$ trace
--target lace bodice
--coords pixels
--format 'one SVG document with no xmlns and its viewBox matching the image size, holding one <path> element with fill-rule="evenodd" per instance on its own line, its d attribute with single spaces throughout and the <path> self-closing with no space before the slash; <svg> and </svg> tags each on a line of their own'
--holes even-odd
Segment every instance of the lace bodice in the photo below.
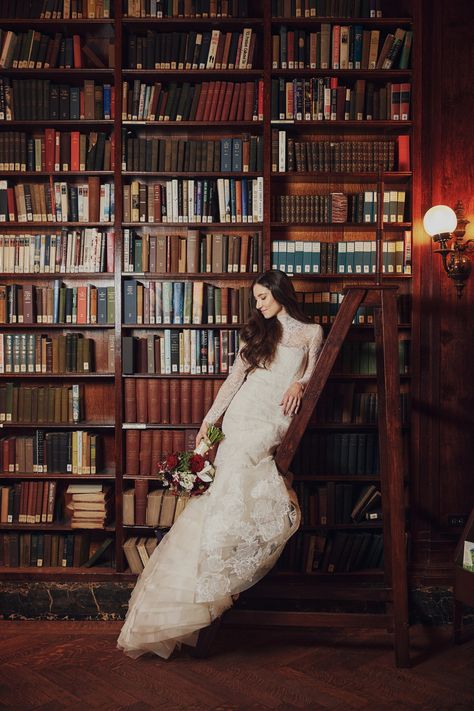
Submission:
<svg viewBox="0 0 474 711">
<path fill-rule="evenodd" d="M 301 322 L 282 311 L 277 316 L 282 326 L 282 337 L 280 343 L 285 346 L 300 349 L 307 351 L 307 361 L 305 370 L 301 378 L 296 381 L 304 386 L 308 382 L 317 360 L 323 341 L 323 328 L 319 325 Z M 214 424 L 223 414 L 245 380 L 247 366 L 239 350 L 231 372 L 223 383 L 213 404 L 203 419 L 209 424 Z"/>
</svg>

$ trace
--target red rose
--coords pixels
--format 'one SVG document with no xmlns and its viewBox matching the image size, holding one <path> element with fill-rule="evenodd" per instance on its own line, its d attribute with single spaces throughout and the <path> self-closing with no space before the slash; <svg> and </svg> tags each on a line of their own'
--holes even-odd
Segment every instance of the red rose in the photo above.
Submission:
<svg viewBox="0 0 474 711">
<path fill-rule="evenodd" d="M 176 467 L 178 463 L 178 458 L 177 454 L 171 454 L 166 457 L 166 462 L 168 469 L 172 469 Z"/>
<path fill-rule="evenodd" d="M 205 464 L 205 460 L 202 456 L 198 454 L 195 454 L 191 457 L 190 462 L 190 466 L 192 473 L 196 473 L 200 472 L 203 468 Z"/>
</svg>

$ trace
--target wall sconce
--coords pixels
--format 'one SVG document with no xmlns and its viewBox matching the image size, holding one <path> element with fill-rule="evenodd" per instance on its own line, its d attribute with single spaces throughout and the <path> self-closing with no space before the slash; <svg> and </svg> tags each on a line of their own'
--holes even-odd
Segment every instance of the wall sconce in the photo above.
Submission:
<svg viewBox="0 0 474 711">
<path fill-rule="evenodd" d="M 460 297 L 471 270 L 471 262 L 466 253 L 470 248 L 471 239 L 464 241 L 464 237 L 469 220 L 465 219 L 463 202 L 458 201 L 454 210 L 444 205 L 438 205 L 431 208 L 426 212 L 423 221 L 424 230 L 432 237 L 434 242 L 440 244 L 440 248 L 434 251 L 442 256 L 443 266 L 448 276 L 452 279 Z M 451 248 L 447 245 L 452 240 Z"/>
</svg>

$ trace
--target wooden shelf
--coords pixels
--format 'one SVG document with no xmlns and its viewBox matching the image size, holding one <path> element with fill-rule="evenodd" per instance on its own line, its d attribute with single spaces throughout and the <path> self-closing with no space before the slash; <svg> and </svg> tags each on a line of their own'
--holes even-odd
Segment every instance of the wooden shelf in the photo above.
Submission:
<svg viewBox="0 0 474 711">
<path fill-rule="evenodd" d="M 265 224 L 261 222 L 249 223 L 225 223 L 215 222 L 211 223 L 183 222 L 156 222 L 152 223 L 148 222 L 133 222 L 127 223 L 123 222 L 122 227 L 139 227 L 154 228 L 158 227 L 167 229 L 170 228 L 175 229 L 179 228 L 184 229 L 193 229 L 204 230 L 209 229 L 223 231 L 221 230 L 243 231 L 254 232 L 262 229 Z"/>
<path fill-rule="evenodd" d="M 247 26 L 248 25 L 263 25 L 263 18 L 252 17 L 248 18 L 220 17 L 211 17 L 205 18 L 193 17 L 171 18 L 167 17 L 159 18 L 149 17 L 141 18 L 123 17 L 122 22 L 125 27 L 131 27 L 136 26 L 139 28 L 143 27 L 147 28 L 150 25 L 157 25 L 161 28 L 166 28 L 171 30 L 175 25 L 178 28 L 189 28 L 189 24 L 203 27 L 229 27 L 229 29 Z"/>
<path fill-rule="evenodd" d="M 83 429 L 115 429 L 115 423 L 111 423 L 103 424 L 105 423 L 83 422 L 83 421 L 76 423 L 51 423 L 37 422 L 33 423 L 15 422 L 8 422 L 4 421 L 0 423 L 0 428 L 13 428 L 36 429 L 76 429 L 74 430 Z"/>
<path fill-rule="evenodd" d="M 58 272 L 51 273 L 41 272 L 29 273 L 3 272 L 0 276 L 1 279 L 8 279 L 21 281 L 30 280 L 38 281 L 43 280 L 59 280 L 63 281 L 78 280 L 108 280 L 112 281 L 114 278 L 114 274 L 110 272 L 74 272 L 76 273 Z"/>
<path fill-rule="evenodd" d="M 297 17 L 271 17 L 271 23 L 273 26 L 282 24 L 290 26 L 301 26 L 310 28 L 314 25 L 320 25 L 321 23 L 340 24 L 360 24 L 372 27 L 386 27 L 402 25 L 411 25 L 413 22 L 412 18 L 405 17 L 393 18 L 368 18 L 364 17 L 356 18 L 342 17 L 321 16 L 317 17 Z"/>
<path fill-rule="evenodd" d="M 35 379 L 44 380 L 57 379 L 66 380 L 71 379 L 73 380 L 80 379 L 96 380 L 111 379 L 115 377 L 115 373 L 83 373 L 85 372 L 75 373 L 70 372 L 62 373 L 37 373 L 24 372 L 20 373 L 0 373 L 0 379 L 8 380 L 13 379 Z"/>
<path fill-rule="evenodd" d="M 0 567 L 0 573 L 1 577 L 6 580 L 20 580 L 24 581 L 51 580 L 55 580 L 61 582 L 87 580 L 91 578 L 96 582 L 127 579 L 126 577 L 119 573 L 113 568 L 108 568 L 104 566 L 87 567 L 41 567 L 21 567 L 17 568 L 9 567 Z M 95 531 L 95 529 L 86 529 L 91 530 Z"/>
<path fill-rule="evenodd" d="M 41 329 L 45 330 L 54 329 L 65 329 L 65 328 L 74 330 L 103 329 L 114 329 L 114 324 L 108 324 L 53 324 L 49 323 L 45 324 L 41 324 L 37 323 L 33 324 L 15 323 L 17 324 L 1 324 L 0 329 L 15 330 L 21 329 L 32 330 L 36 330 Z"/>
<path fill-rule="evenodd" d="M 42 532 L 57 531 L 72 533 L 79 531 L 86 531 L 115 532 L 115 525 L 108 525 L 102 528 L 98 527 L 93 529 L 87 528 L 71 528 L 70 524 L 56 523 L 52 523 L 37 523 L 33 524 L 23 523 L 0 523 L 0 530 L 25 530 Z"/>
<path fill-rule="evenodd" d="M 122 72 L 123 79 L 140 77 L 147 78 L 155 78 L 158 72 L 160 77 L 173 79 L 177 77 L 182 78 L 184 72 L 187 80 L 190 77 L 205 80 L 210 77 L 234 77 L 240 79 L 248 77 L 255 79 L 263 76 L 263 69 L 254 68 L 252 69 L 188 69 L 184 70 L 170 69 L 123 69 Z"/>
<path fill-rule="evenodd" d="M 192 329 L 208 330 L 213 329 L 241 329 L 246 324 L 238 323 L 214 324 L 203 323 L 201 324 L 168 324 L 123 324 L 122 329 L 142 329 L 144 328 L 148 330 L 179 329 L 183 329 L 187 330 Z"/>
<path fill-rule="evenodd" d="M 102 79 L 107 82 L 114 78 L 114 70 L 109 68 L 75 68 L 70 68 L 22 68 L 2 69 L 2 74 L 8 77 L 12 76 L 16 78 L 38 77 L 39 78 L 47 77 L 65 79 L 71 78 L 75 81 L 82 78 L 86 79 L 90 77 L 95 78 Z"/>
<path fill-rule="evenodd" d="M 21 479 L 44 480 L 68 480 L 94 482 L 98 482 L 105 480 L 115 481 L 117 475 L 109 473 L 101 473 L 90 475 L 67 473 L 57 473 L 51 472 L 45 473 L 35 472 L 37 473 L 5 472 L 0 472 L 0 479 L 8 479 L 17 480 Z"/>
<path fill-rule="evenodd" d="M 114 175 L 113 171 L 93 171 L 89 170 L 79 171 L 53 171 L 49 172 L 43 171 L 12 171 L 4 170 L 0 172 L 0 176 L 15 178 L 19 177 L 24 178 L 46 178 L 50 176 L 67 177 L 101 176 L 111 177 Z M 61 223 L 50 223 L 53 224 L 63 224 Z"/>
<path fill-rule="evenodd" d="M 351 69 L 323 69 L 317 68 L 313 69 L 307 68 L 283 69 L 279 68 L 271 70 L 272 76 L 277 77 L 289 77 L 287 78 L 299 77 L 330 76 L 342 78 L 358 78 L 378 80 L 386 80 L 391 81 L 395 78 L 411 78 L 412 74 L 412 70 L 389 69 L 391 70 L 373 70 Z"/>
<path fill-rule="evenodd" d="M 219 280 L 232 281 L 253 280 L 258 276 L 258 272 L 250 273 L 242 273 L 238 272 L 228 273 L 212 273 L 208 272 L 196 273 L 179 273 L 133 272 L 122 272 L 122 276 L 126 278 L 155 278 L 161 281 L 168 280 L 186 280 L 211 281 Z"/>
<path fill-rule="evenodd" d="M 159 172 L 147 171 L 130 171 L 122 171 L 122 175 L 126 177 L 148 177 L 177 178 L 191 178 L 208 177 L 219 178 L 226 177 L 253 178 L 261 176 L 263 172 L 237 172 L 233 171 L 219 172 L 200 171 L 194 172 L 167 172 L 163 171 Z"/>
<path fill-rule="evenodd" d="M 279 230 L 286 229 L 304 230 L 307 229 L 314 231 L 316 229 L 320 231 L 327 229 L 332 231 L 336 230 L 359 231 L 370 231 L 375 232 L 378 226 L 374 223 L 300 223 L 270 222 L 270 228 Z M 412 224 L 407 221 L 402 223 L 384 223 L 384 230 L 391 231 L 405 230 L 411 228 Z"/>
<path fill-rule="evenodd" d="M 371 182 L 376 183 L 378 178 L 378 174 L 374 172 L 355 172 L 333 171 L 316 172 L 290 171 L 284 172 L 271 172 L 271 179 L 275 181 L 288 182 L 299 182 L 297 181 L 311 182 L 332 183 L 340 181 L 365 182 Z M 412 177 L 412 172 L 408 171 L 390 171 L 383 173 L 383 178 L 385 182 L 397 182 L 402 180 L 406 180 Z"/>
<path fill-rule="evenodd" d="M 131 127 L 142 126 L 160 126 L 166 128 L 172 127 L 173 129 L 181 127 L 185 129 L 196 128 L 211 128 L 215 131 L 221 129 L 245 129 L 263 127 L 264 121 L 218 121 L 214 122 L 204 121 L 159 121 L 129 120 L 122 120 L 122 125 Z"/>
<path fill-rule="evenodd" d="M 93 129 L 95 127 L 114 127 L 114 119 L 96 119 L 92 120 L 86 119 L 73 119 L 69 120 L 51 119 L 43 119 L 41 120 L 4 120 L 0 121 L 0 127 L 13 128 L 30 128 L 28 129 L 56 127 L 57 128 L 66 128 L 84 127 Z"/>
</svg>

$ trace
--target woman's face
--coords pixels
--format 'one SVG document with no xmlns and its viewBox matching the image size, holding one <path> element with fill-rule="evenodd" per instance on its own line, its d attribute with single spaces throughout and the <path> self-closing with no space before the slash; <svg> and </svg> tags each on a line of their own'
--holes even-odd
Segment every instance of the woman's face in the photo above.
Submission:
<svg viewBox="0 0 474 711">
<path fill-rule="evenodd" d="M 256 307 L 266 319 L 276 316 L 283 308 L 281 304 L 274 298 L 269 288 L 256 284 L 253 288 L 253 292 L 256 302 Z"/>
</svg>

